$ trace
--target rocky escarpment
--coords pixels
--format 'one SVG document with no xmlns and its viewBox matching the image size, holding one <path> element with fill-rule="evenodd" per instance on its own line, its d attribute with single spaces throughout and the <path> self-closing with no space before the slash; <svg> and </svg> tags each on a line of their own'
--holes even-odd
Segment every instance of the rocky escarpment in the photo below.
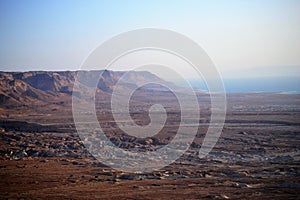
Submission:
<svg viewBox="0 0 300 200">
<path fill-rule="evenodd" d="M 66 101 L 66 98 L 69 102 L 73 91 L 73 87 L 78 71 L 62 71 L 58 72 L 40 71 L 33 71 L 29 72 L 0 72 L 0 106 L 16 106 L 34 104 L 40 102 L 49 102 Z M 125 72 L 118 72 L 105 70 L 103 71 L 83 71 L 79 72 L 85 77 L 81 84 L 91 87 L 94 85 L 90 82 L 97 80 L 98 82 L 97 88 L 104 93 L 110 93 L 115 89 L 115 85 Z M 123 90 L 128 90 L 135 87 L 139 83 L 143 81 L 156 81 L 166 84 L 172 84 L 166 82 L 149 72 L 138 72 L 132 71 L 126 76 L 125 83 L 118 89 Z"/>
</svg>

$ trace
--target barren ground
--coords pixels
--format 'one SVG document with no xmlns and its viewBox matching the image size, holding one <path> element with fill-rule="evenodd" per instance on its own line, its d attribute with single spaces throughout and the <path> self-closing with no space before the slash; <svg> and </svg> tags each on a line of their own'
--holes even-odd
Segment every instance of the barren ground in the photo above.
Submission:
<svg viewBox="0 0 300 200">
<path fill-rule="evenodd" d="M 1 108 L 0 135 L 0 199 L 141 199 L 299 199 L 300 179 L 300 99 L 300 95 L 272 94 L 233 94 L 228 96 L 228 109 L 226 121 L 221 137 L 211 153 L 205 159 L 199 159 L 197 155 L 209 120 L 209 112 L 205 108 L 206 99 L 200 99 L 203 104 L 202 119 L 198 134 L 190 150 L 174 163 L 160 170 L 151 173 L 135 174 L 125 173 L 114 170 L 100 163 L 89 154 L 82 144 L 74 127 L 70 105 L 65 107 L 49 106 L 19 107 L 12 110 Z M 118 132 L 110 137 L 117 143 L 124 143 L 124 148 L 131 148 L 129 142 L 125 140 L 119 140 Z M 143 112 L 136 112 L 141 124 L 148 119 Z M 110 119 L 110 115 L 99 115 L 99 119 Z M 167 144 L 168 140 L 160 137 L 158 142 Z M 168 117 L 176 121 L 176 111 Z M 157 145 L 153 142 L 146 146 L 147 148 Z M 134 143 L 143 145 L 143 141 L 136 140 Z"/>
</svg>

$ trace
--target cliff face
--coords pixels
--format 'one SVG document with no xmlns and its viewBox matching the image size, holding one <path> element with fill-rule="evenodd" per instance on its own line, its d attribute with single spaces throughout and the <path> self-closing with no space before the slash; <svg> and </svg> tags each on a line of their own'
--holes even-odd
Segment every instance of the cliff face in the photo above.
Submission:
<svg viewBox="0 0 300 200">
<path fill-rule="evenodd" d="M 8 105 L 11 106 L 20 104 L 25 105 L 29 103 L 33 103 L 39 101 L 46 101 L 50 100 L 56 96 L 60 96 L 60 93 L 67 93 L 71 94 L 72 88 L 74 81 L 75 76 L 75 72 L 26 72 L 22 73 L 18 72 L 0 72 L 0 102 L 2 106 Z"/>
<path fill-rule="evenodd" d="M 11 106 L 20 104 L 25 105 L 29 103 L 33 103 L 39 101 L 50 102 L 56 99 L 70 98 L 72 94 L 73 86 L 78 72 L 74 71 L 62 71 L 58 72 L 38 71 L 33 71 L 31 72 L 0 72 L 0 106 Z M 84 75 L 84 79 L 83 84 L 89 86 L 93 86 L 89 81 L 97 80 L 98 84 L 97 86 L 101 93 L 111 93 L 115 88 L 116 83 L 125 72 L 117 72 L 105 70 L 106 71 L 86 71 L 82 72 Z M 172 83 L 166 82 L 149 72 L 136 72 L 134 71 L 129 73 L 125 80 L 127 84 L 123 84 L 121 88 L 116 89 L 123 90 L 128 90 L 134 87 L 142 81 L 156 81 L 167 85 Z M 100 77 L 99 74 L 103 74 Z"/>
<path fill-rule="evenodd" d="M 65 72 L 40 72 L 36 71 L 34 72 L 14 73 L 10 73 L 11 77 L 15 80 L 21 81 L 29 85 L 34 88 L 44 91 L 62 92 L 67 91 L 66 88 L 68 87 L 72 87 L 75 79 L 76 73 L 76 72 L 67 71 Z"/>
</svg>

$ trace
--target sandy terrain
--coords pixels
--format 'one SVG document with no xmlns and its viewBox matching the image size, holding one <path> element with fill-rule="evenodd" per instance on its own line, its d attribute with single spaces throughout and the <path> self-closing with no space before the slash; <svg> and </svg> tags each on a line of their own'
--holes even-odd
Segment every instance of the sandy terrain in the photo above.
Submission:
<svg viewBox="0 0 300 200">
<path fill-rule="evenodd" d="M 43 118 L 14 114 L 15 121 L 1 120 L 1 141 L 0 182 L 1 198 L 34 198 L 109 199 L 224 199 L 297 199 L 300 186 L 299 172 L 300 168 L 299 162 L 300 158 L 299 146 L 300 142 L 300 124 L 299 95 L 281 95 L 249 94 L 247 95 L 235 95 L 229 96 L 229 109 L 227 119 L 222 135 L 212 152 L 205 159 L 198 159 L 197 154 L 206 125 L 199 129 L 199 134 L 189 151 L 174 163 L 159 171 L 143 174 L 131 174 L 119 172 L 103 165 L 93 158 L 86 150 L 80 141 L 71 122 L 69 126 L 57 123 L 56 113 L 49 113 Z M 272 100 L 266 101 L 257 108 L 255 100 L 259 101 L 267 96 Z M 67 122 L 70 115 L 58 115 Z M 31 124 L 21 123 L 20 119 L 31 121 Z M 39 125 L 46 119 L 49 125 Z"/>
<path fill-rule="evenodd" d="M 254 93 L 250 94 L 228 94 L 228 107 L 225 125 L 217 144 L 207 157 L 201 159 L 197 156 L 208 126 L 210 117 L 209 100 L 208 95 L 202 94 L 198 96 L 201 109 L 200 124 L 197 136 L 188 151 L 174 163 L 159 170 L 149 173 L 126 173 L 112 169 L 98 162 L 85 148 L 76 131 L 72 116 L 71 103 L 71 96 L 64 91 L 60 92 L 55 88 L 50 92 L 34 89 L 24 83 L 24 91 L 30 89 L 40 96 L 34 98 L 19 91 L 7 93 L 11 90 L 9 84 L 3 93 L 0 111 L 0 199 L 7 199 L 167 199 L 299 199 L 300 179 L 300 95 Z M 112 142 L 122 148 L 129 150 L 141 149 L 145 151 L 164 145 L 171 141 L 177 129 L 179 112 L 176 108 L 176 102 L 171 99 L 172 94 L 158 93 L 154 99 L 167 104 L 172 108 L 168 114 L 167 125 L 160 134 L 157 134 L 149 140 L 137 139 L 124 133 L 113 123 L 107 98 L 99 98 L 97 102 L 98 119 Z M 142 100 L 152 101 L 146 90 L 146 96 L 137 94 L 136 98 L 131 102 L 133 109 L 132 117 L 136 123 L 141 125 L 149 123 L 148 112 L 142 109 L 148 106 Z M 17 103 L 19 98 L 25 103 Z M 194 125 L 193 119 L 189 125 Z M 46 93 L 49 97 L 47 102 Z"/>
</svg>

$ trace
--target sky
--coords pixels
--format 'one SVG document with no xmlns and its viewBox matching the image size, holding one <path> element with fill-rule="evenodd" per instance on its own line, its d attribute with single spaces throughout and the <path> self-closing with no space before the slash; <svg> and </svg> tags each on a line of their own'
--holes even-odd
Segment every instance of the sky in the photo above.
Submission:
<svg viewBox="0 0 300 200">
<path fill-rule="evenodd" d="M 93 49 L 106 40 L 117 34 L 139 28 L 159 28 L 172 30 L 187 36 L 199 44 L 207 53 L 225 78 L 248 77 L 293 76 L 300 77 L 300 0 L 257 0 L 245 1 L 239 0 L 231 1 L 213 0 L 209 1 L 193 0 L 180 1 L 172 0 L 167 1 L 155 0 L 148 1 L 144 0 L 113 1 L 53 0 L 36 1 L 0 0 L 0 71 L 55 70 L 77 70 Z"/>
</svg>

